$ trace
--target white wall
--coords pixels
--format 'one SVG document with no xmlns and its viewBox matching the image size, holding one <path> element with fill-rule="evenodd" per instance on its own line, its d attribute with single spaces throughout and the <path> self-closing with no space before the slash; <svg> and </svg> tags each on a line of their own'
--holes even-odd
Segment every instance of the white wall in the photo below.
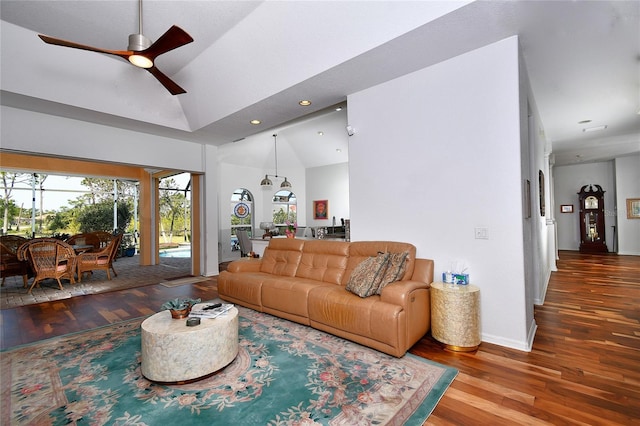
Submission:
<svg viewBox="0 0 640 426">
<path fill-rule="evenodd" d="M 617 158 L 615 162 L 616 188 L 618 228 L 618 253 L 624 255 L 640 255 L 640 219 L 627 219 L 626 202 L 627 198 L 640 198 L 640 155 L 634 155 L 632 156 Z"/>
<path fill-rule="evenodd" d="M 201 144 L 183 141 L 81 121 L 2 106 L 0 112 L 1 123 L 1 145 L 2 149 L 40 154 L 134 165 L 160 169 L 170 169 L 200 173 L 205 171 L 201 155 Z M 180 155 L 176 155 L 176 145 L 180 146 Z"/>
<path fill-rule="evenodd" d="M 310 168 L 306 170 L 306 198 L 307 202 L 306 209 L 307 213 L 306 218 L 306 226 L 312 227 L 325 226 L 332 226 L 333 221 L 332 218 L 335 217 L 337 226 L 341 226 L 341 219 L 349 219 L 349 167 L 348 163 L 342 163 L 328 166 Z M 313 203 L 314 200 L 328 200 L 328 216 L 327 220 L 314 220 Z"/>
<path fill-rule="evenodd" d="M 355 94 L 348 96 L 349 124 L 359 130 L 350 139 L 350 200 L 352 240 L 388 239 L 411 242 L 416 245 L 419 257 L 435 259 L 436 280 L 452 260 L 462 260 L 468 265 L 471 282 L 481 288 L 482 337 L 484 341 L 524 350 L 530 350 L 529 330 L 535 322 L 528 313 L 524 280 L 520 130 L 520 111 L 517 37 L 513 37 Z M 487 227 L 489 239 L 475 239 L 475 227 Z"/>
<path fill-rule="evenodd" d="M 605 192 L 604 197 L 605 219 L 605 241 L 609 251 L 614 251 L 614 241 L 613 226 L 617 226 L 615 213 L 616 207 L 616 194 L 614 161 L 560 166 L 554 167 L 554 202 L 556 210 L 558 250 L 579 250 L 580 240 L 578 193 L 583 185 L 596 184 L 600 185 Z M 561 205 L 573 205 L 574 213 L 560 213 Z"/>
</svg>

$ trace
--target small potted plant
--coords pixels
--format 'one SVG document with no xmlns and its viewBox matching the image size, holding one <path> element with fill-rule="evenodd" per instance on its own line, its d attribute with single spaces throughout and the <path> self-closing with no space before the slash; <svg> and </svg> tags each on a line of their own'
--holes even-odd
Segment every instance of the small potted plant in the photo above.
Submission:
<svg viewBox="0 0 640 426">
<path fill-rule="evenodd" d="M 287 219 L 286 224 L 287 226 L 285 230 L 286 236 L 288 238 L 295 238 L 295 236 L 297 228 L 297 222 L 292 223 L 288 220 Z"/>
<path fill-rule="evenodd" d="M 200 303 L 201 299 L 185 299 L 177 298 L 164 303 L 161 307 L 164 310 L 169 310 L 173 319 L 179 319 L 186 318 L 189 314 L 193 305 Z"/>
<path fill-rule="evenodd" d="M 134 239 L 132 234 L 124 234 L 121 243 L 121 248 L 124 255 L 124 256 L 131 257 L 135 255 L 135 251 L 136 251 Z"/>
</svg>

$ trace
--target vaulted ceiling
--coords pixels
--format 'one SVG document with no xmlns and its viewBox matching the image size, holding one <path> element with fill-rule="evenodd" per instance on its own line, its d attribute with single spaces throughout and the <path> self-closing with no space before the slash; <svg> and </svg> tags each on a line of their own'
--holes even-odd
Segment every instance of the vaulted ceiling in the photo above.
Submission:
<svg viewBox="0 0 640 426">
<path fill-rule="evenodd" d="M 271 150 L 271 134 L 281 129 L 306 167 L 346 161 L 346 153 L 336 155 L 345 135 L 345 113 L 334 114 L 331 106 L 344 103 L 347 95 L 513 35 L 518 34 L 538 111 L 558 164 L 603 160 L 640 151 L 640 1 L 491 1 L 474 2 L 402 1 L 143 1 L 143 33 L 154 41 L 172 25 L 179 25 L 196 41 L 158 57 L 157 66 L 188 92 L 172 97 L 150 74 L 117 57 L 45 44 L 36 35 L 43 34 L 105 49 L 126 50 L 129 34 L 138 32 L 138 0 L 107 1 L 3 1 L 0 9 L 2 38 L 1 68 L 1 101 L 3 105 L 219 146 L 241 139 L 260 137 L 270 142 L 264 147 Z M 307 142 L 320 131 L 340 133 L 340 140 L 320 146 Z M 331 111 L 327 117 L 301 120 L 306 114 Z M 606 125 L 604 130 L 590 132 L 583 129 Z M 304 108 L 297 103 L 304 98 L 313 102 Z M 249 125 L 251 119 L 261 119 L 261 125 Z"/>
</svg>

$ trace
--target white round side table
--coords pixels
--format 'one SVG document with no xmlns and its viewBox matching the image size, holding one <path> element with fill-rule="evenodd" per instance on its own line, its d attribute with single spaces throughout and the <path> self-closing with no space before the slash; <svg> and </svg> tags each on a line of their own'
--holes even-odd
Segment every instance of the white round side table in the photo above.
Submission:
<svg viewBox="0 0 640 426">
<path fill-rule="evenodd" d="M 141 371 L 144 377 L 152 381 L 169 383 L 193 381 L 211 374 L 221 369 L 233 361 L 237 355 L 239 342 L 238 331 L 238 311 L 234 306 L 225 315 L 212 319 L 203 318 L 198 326 L 186 327 L 186 318 L 174 320 L 168 310 L 159 312 L 144 320 L 141 325 Z M 196 304 L 193 309 L 199 309 L 207 304 Z"/>
<path fill-rule="evenodd" d="M 440 342 L 445 344 L 445 348 L 454 351 L 475 351 L 481 343 L 480 322 L 480 289 L 473 285 L 459 285 L 437 282 L 431 284 L 431 332 L 433 337 Z"/>
</svg>

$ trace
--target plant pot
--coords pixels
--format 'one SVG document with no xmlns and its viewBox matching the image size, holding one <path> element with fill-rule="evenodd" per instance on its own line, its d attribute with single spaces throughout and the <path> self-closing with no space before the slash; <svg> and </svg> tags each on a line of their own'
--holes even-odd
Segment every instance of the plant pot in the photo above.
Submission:
<svg viewBox="0 0 640 426">
<path fill-rule="evenodd" d="M 135 247 L 131 247 L 126 249 L 125 248 L 124 255 L 128 257 L 133 257 L 135 254 Z"/>
<path fill-rule="evenodd" d="M 286 236 L 286 238 L 295 238 L 295 234 L 291 233 L 287 233 Z"/>
<path fill-rule="evenodd" d="M 171 317 L 174 319 L 182 319 L 188 317 L 189 314 L 191 310 L 191 306 L 187 307 L 187 308 L 179 310 L 170 309 Z"/>
</svg>

